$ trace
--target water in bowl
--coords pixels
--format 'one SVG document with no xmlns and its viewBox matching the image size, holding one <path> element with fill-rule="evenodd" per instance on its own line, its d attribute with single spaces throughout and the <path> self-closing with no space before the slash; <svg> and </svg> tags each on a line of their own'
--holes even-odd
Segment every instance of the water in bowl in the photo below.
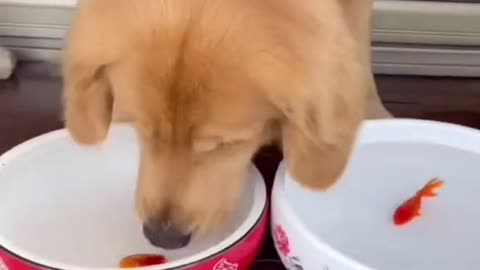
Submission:
<svg viewBox="0 0 480 270">
<path fill-rule="evenodd" d="M 466 269 L 474 269 L 480 265 L 480 257 L 477 252 L 480 241 L 480 182 L 477 171 L 480 167 L 480 154 L 435 144 L 411 143 L 376 143 L 363 145 L 356 150 L 349 168 L 341 181 L 327 193 L 307 192 L 294 183 L 287 182 L 286 193 L 295 210 L 302 220 L 317 237 L 347 256 L 375 269 L 382 270 L 433 269 L 437 270 Z M 433 177 L 439 177 L 447 183 L 439 193 L 439 198 L 432 200 L 425 200 L 422 208 L 423 216 L 402 228 L 395 227 L 392 218 L 395 209 Z"/>
</svg>

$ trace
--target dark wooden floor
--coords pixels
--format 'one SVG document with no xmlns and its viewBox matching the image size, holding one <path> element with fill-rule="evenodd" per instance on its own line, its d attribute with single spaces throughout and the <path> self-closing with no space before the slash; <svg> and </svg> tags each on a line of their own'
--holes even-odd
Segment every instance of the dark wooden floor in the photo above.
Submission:
<svg viewBox="0 0 480 270">
<path fill-rule="evenodd" d="M 12 80 L 0 81 L 0 154 L 19 143 L 42 133 L 62 127 L 61 116 L 61 81 L 56 67 L 41 63 L 21 64 Z M 382 99 L 396 117 L 422 118 L 457 123 L 480 128 L 480 79 L 456 78 L 406 77 L 384 76 L 377 76 L 377 81 Z M 270 185 L 278 162 L 281 158 L 280 154 L 274 149 L 267 149 L 260 152 L 255 161 Z M 256 270 L 272 270 L 283 269 L 277 259 L 270 240 L 269 240 L 257 265 Z"/>
</svg>

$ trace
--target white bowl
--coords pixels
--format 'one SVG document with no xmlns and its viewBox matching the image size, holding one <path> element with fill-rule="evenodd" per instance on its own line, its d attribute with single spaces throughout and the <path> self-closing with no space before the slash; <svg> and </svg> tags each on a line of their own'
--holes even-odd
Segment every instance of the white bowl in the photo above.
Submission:
<svg viewBox="0 0 480 270">
<path fill-rule="evenodd" d="M 350 164 L 339 183 L 326 192 L 316 192 L 305 189 L 295 182 L 282 164 L 277 173 L 272 196 L 272 230 L 277 249 L 285 265 L 290 269 L 321 270 L 425 270 L 477 269 L 480 264 L 478 249 L 480 241 L 480 182 L 478 171 L 480 167 L 480 131 L 465 127 L 430 121 L 400 119 L 367 121 L 361 130 Z M 446 184 L 436 200 L 424 199 L 421 217 L 404 227 L 395 227 L 392 218 L 395 209 L 433 177 L 440 177 Z"/>
<path fill-rule="evenodd" d="M 12 270 L 51 269 L 74 269 L 78 270 L 101 269 L 116 269 L 121 258 L 132 254 L 149 253 L 165 255 L 170 262 L 163 265 L 144 269 L 211 269 L 216 265 L 237 265 L 237 269 L 247 269 L 260 249 L 266 227 L 266 192 L 263 178 L 252 165 L 242 201 L 229 223 L 215 234 L 201 239 L 196 238 L 185 248 L 173 251 L 163 250 L 151 246 L 142 234 L 141 223 L 134 212 L 134 197 L 139 159 L 136 135 L 132 128 L 119 124 L 112 127 L 107 141 L 100 146 L 87 148 L 79 146 L 72 141 L 66 130 L 54 131 L 21 144 L 0 157 L 0 269 L 8 267 Z"/>
</svg>

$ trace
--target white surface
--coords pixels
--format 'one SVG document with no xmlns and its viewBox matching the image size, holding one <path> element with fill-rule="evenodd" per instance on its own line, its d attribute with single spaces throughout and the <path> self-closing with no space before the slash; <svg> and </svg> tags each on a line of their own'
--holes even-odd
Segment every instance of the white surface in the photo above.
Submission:
<svg viewBox="0 0 480 270">
<path fill-rule="evenodd" d="M 43 6 L 47 5 L 48 6 L 64 6 L 71 7 L 75 6 L 78 1 L 76 0 L 0 0 L 0 4 L 21 5 L 26 5 Z"/>
<path fill-rule="evenodd" d="M 480 44 L 480 3 L 461 3 L 429 1 L 406 1 L 396 0 L 386 1 L 378 0 L 374 2 L 373 31 L 373 40 L 377 42 L 405 43 L 416 44 L 460 45 L 476 45 Z"/>
<path fill-rule="evenodd" d="M 413 1 L 386 1 L 376 0 L 374 6 L 375 11 L 373 25 L 373 41 L 384 42 L 417 43 L 463 45 L 477 45 L 480 38 L 480 5 L 468 3 L 448 3 Z M 56 7 L 64 8 L 65 7 L 71 8 L 76 6 L 78 0 L 0 0 L 0 5 L 11 6 Z M 58 22 L 52 20 L 51 25 L 58 25 Z M 26 20 L 35 20 L 31 16 Z M 30 28 L 35 26 L 30 22 Z M 4 20 L 0 16 L 0 23 Z M 10 16 L 12 16 L 12 12 L 9 12 Z"/>
<path fill-rule="evenodd" d="M 246 187 L 242 202 L 230 223 L 221 231 L 207 239 L 194 239 L 188 247 L 175 251 L 163 251 L 150 246 L 144 238 L 141 229 L 141 225 L 134 211 L 134 193 L 136 182 L 138 159 L 136 137 L 132 129 L 122 125 L 115 125 L 111 131 L 109 140 L 103 146 L 92 148 L 83 148 L 74 144 L 65 130 L 49 133 L 20 145 L 0 157 L 0 245 L 30 260 L 56 268 L 84 270 L 96 268 L 113 268 L 117 266 L 121 258 L 131 254 L 156 252 L 166 256 L 171 262 L 155 269 L 163 269 L 187 264 L 217 253 L 232 245 L 240 239 L 255 225 L 263 210 L 266 200 L 266 193 L 263 179 L 257 170 L 252 166 L 250 173 L 251 180 Z"/>
<path fill-rule="evenodd" d="M 362 270 L 366 269 L 389 270 L 416 270 L 433 269 L 437 270 L 476 269 L 480 263 L 477 246 L 480 241 L 480 208 L 479 204 L 480 184 L 477 171 L 480 163 L 480 132 L 469 128 L 428 121 L 395 119 L 391 120 L 375 120 L 367 122 L 361 133 L 349 167 L 342 180 L 332 189 L 325 193 L 308 191 L 302 188 L 280 169 L 274 191 L 273 222 L 284 226 L 290 237 L 293 253 L 301 258 L 305 270 L 318 270 L 318 264 L 327 264 L 330 270 L 349 269 Z M 436 200 L 425 200 L 423 207 L 423 216 L 401 229 L 393 225 L 392 216 L 396 208 L 432 178 L 437 176 L 445 180 L 446 184 Z"/>
<path fill-rule="evenodd" d="M 413 1 L 402 1 L 398 0 L 388 1 L 376 0 L 374 7 L 372 37 L 375 43 L 374 50 L 374 72 L 378 74 L 452 76 L 461 76 L 476 77 L 480 76 L 480 68 L 478 52 L 478 46 L 480 42 L 480 4 L 458 3 L 448 3 Z M 72 18 L 76 0 L 0 0 L 0 43 L 12 50 L 22 60 L 34 60 L 58 62 L 61 56 L 61 47 Z M 459 46 L 458 47 L 438 48 L 439 45 Z M 417 48 L 409 47 L 416 44 L 423 44 Z M 470 57 L 465 62 L 465 56 Z"/>
<path fill-rule="evenodd" d="M 480 4 L 464 3 L 451 3 L 393 0 L 395 1 L 382 1 L 377 0 L 374 5 L 373 24 L 373 41 L 380 42 L 422 44 L 465 45 L 478 45 L 480 41 Z M 64 35 L 77 2 L 76 0 L 0 0 L 0 35 L 12 35 L 12 33 L 32 35 L 38 37 L 43 34 L 45 38 L 56 38 L 60 35 Z"/>
</svg>

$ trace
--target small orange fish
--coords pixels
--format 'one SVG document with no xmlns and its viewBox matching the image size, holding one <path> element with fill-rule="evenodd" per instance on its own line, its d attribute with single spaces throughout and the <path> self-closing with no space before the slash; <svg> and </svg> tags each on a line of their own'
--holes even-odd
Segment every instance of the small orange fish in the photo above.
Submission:
<svg viewBox="0 0 480 270">
<path fill-rule="evenodd" d="M 406 224 L 410 222 L 417 217 L 421 216 L 421 210 L 422 200 L 424 197 L 428 197 L 432 198 L 437 196 L 437 191 L 444 186 L 444 182 L 437 178 L 431 180 L 412 197 L 410 198 L 397 208 L 393 216 L 394 224 L 397 226 L 401 226 Z"/>
<path fill-rule="evenodd" d="M 150 266 L 163 264 L 167 262 L 167 259 L 163 256 L 159 255 L 139 254 L 137 255 L 133 255 L 123 258 L 120 263 L 120 268 L 124 269 L 125 268 L 133 268 Z"/>
</svg>

